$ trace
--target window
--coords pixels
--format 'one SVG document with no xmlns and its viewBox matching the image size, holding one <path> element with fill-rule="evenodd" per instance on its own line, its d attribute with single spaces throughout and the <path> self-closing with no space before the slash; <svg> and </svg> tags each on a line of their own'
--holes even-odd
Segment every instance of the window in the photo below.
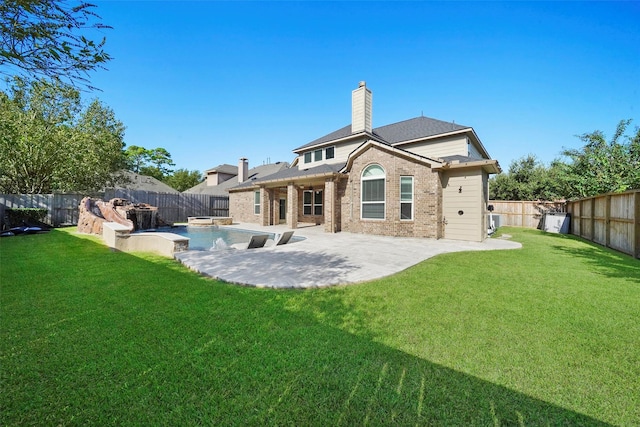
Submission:
<svg viewBox="0 0 640 427">
<path fill-rule="evenodd" d="M 260 195 L 260 191 L 258 190 L 254 192 L 254 214 L 259 215 L 261 210 Z"/>
<path fill-rule="evenodd" d="M 305 190 L 303 194 L 303 215 L 316 215 L 320 216 L 323 215 L 323 190 Z"/>
<path fill-rule="evenodd" d="M 374 164 L 365 168 L 362 174 L 362 190 L 361 198 L 362 202 L 361 217 L 364 219 L 385 219 L 385 171 L 381 166 Z"/>
<path fill-rule="evenodd" d="M 317 190 L 314 195 L 314 215 L 322 215 L 323 213 L 323 194 L 322 190 Z"/>
<path fill-rule="evenodd" d="M 303 215 L 311 215 L 312 211 L 312 203 L 313 191 L 309 190 L 305 190 L 303 194 Z"/>
<path fill-rule="evenodd" d="M 306 152 L 308 153 L 304 153 L 304 163 L 311 163 L 312 159 L 312 153 L 310 152 Z"/>
<path fill-rule="evenodd" d="M 413 220 L 413 189 L 414 185 L 412 176 L 400 176 L 400 220 Z"/>
<path fill-rule="evenodd" d="M 321 161 L 322 159 L 322 149 L 319 149 L 314 151 L 314 161 Z"/>
<path fill-rule="evenodd" d="M 335 156 L 335 147 L 329 147 L 325 149 L 325 159 L 333 159 Z"/>
</svg>

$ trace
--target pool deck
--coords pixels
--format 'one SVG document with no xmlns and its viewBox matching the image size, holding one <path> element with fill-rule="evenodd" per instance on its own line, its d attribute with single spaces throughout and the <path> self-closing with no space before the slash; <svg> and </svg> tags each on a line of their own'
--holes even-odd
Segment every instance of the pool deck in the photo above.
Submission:
<svg viewBox="0 0 640 427">
<path fill-rule="evenodd" d="M 392 275 L 438 254 L 463 251 L 519 249 L 521 244 L 503 238 L 487 239 L 483 242 L 469 242 L 443 239 L 401 238 L 358 234 L 343 232 L 333 234 L 325 233 L 322 226 L 303 226 L 296 229 L 294 236 L 305 236 L 305 240 L 284 245 L 245 250 L 207 251 L 189 251 L 176 253 L 175 258 L 190 268 L 204 275 L 232 283 L 259 287 L 282 288 L 311 288 L 364 282 Z M 261 232 L 280 233 L 289 230 L 285 225 L 263 227 L 252 224 L 235 224 L 231 227 Z"/>
</svg>

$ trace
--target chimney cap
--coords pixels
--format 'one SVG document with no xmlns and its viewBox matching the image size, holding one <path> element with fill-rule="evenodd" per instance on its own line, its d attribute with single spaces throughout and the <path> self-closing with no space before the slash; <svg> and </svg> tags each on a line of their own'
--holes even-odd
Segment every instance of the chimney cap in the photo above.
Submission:
<svg viewBox="0 0 640 427">
<path fill-rule="evenodd" d="M 364 81 L 360 81 L 359 83 L 359 87 L 364 87 L 366 86 L 366 82 Z"/>
</svg>

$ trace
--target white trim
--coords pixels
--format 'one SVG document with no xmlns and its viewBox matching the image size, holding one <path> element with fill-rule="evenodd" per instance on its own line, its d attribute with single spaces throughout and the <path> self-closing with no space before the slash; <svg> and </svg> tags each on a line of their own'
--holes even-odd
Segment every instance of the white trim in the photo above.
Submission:
<svg viewBox="0 0 640 427">
<path fill-rule="evenodd" d="M 386 220 L 386 171 L 382 165 L 375 163 L 373 163 L 368 165 L 362 170 L 361 175 L 360 210 L 360 220 L 382 221 Z M 363 197 L 364 189 L 364 185 L 365 181 L 373 181 L 376 180 L 382 180 L 383 186 L 383 201 L 369 201 L 365 202 Z M 363 206 L 366 204 L 372 205 L 375 204 L 383 204 L 383 218 L 367 218 L 363 216 Z M 378 176 L 372 177 L 364 177 L 364 172 L 368 169 L 373 166 L 378 166 L 384 173 L 383 177 Z"/>
<path fill-rule="evenodd" d="M 261 191 L 259 190 L 255 190 L 254 193 L 254 204 L 253 202 L 254 210 L 254 215 L 260 215 L 261 213 Z M 256 194 L 258 197 L 258 203 L 256 203 Z M 257 209 L 257 213 L 256 211 Z"/>
<path fill-rule="evenodd" d="M 399 216 L 401 221 L 415 221 L 415 214 L 414 210 L 415 206 L 415 179 L 413 176 L 405 175 L 401 175 L 399 182 L 400 190 L 399 195 L 400 195 L 399 199 L 400 209 Z M 402 178 L 411 178 L 411 201 L 402 201 Z M 411 218 L 402 218 L 402 204 L 411 203 Z"/>
</svg>

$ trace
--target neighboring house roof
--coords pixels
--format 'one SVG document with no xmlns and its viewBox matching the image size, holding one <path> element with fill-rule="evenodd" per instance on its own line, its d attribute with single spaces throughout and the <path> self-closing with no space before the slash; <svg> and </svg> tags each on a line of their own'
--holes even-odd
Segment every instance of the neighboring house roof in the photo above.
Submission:
<svg viewBox="0 0 640 427">
<path fill-rule="evenodd" d="M 209 169 L 205 171 L 205 174 L 209 172 L 214 172 L 233 175 L 237 175 L 238 173 L 238 167 L 233 165 L 227 164 L 222 164 L 210 169 Z"/>
<path fill-rule="evenodd" d="M 206 180 L 203 182 L 189 189 L 184 191 L 184 193 L 189 193 L 228 196 L 228 189 L 238 186 L 238 177 L 236 176 L 215 186 L 207 186 Z M 275 163 L 267 164 L 251 168 L 248 172 L 248 178 L 246 182 L 277 173 L 279 171 L 288 169 L 289 165 L 287 162 L 277 162 Z"/>
<path fill-rule="evenodd" d="M 116 188 L 157 192 L 162 193 L 180 193 L 177 190 L 151 176 L 141 175 L 131 171 L 126 170 L 117 171 L 117 175 L 124 176 L 127 182 L 123 183 L 119 183 L 114 186 Z"/>
<path fill-rule="evenodd" d="M 466 131 L 472 131 L 472 128 L 452 123 L 422 116 L 372 129 L 372 136 L 391 145 L 407 141 L 455 132 Z M 293 150 L 295 152 L 318 145 L 345 138 L 351 136 L 351 124 L 344 127 Z"/>
</svg>

